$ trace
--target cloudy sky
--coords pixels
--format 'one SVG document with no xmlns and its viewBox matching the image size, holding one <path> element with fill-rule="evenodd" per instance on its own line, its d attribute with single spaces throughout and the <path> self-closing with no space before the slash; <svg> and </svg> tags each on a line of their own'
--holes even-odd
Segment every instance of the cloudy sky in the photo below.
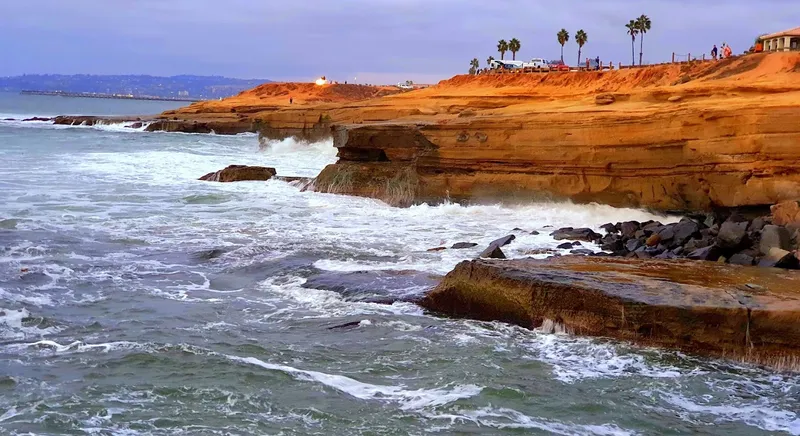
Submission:
<svg viewBox="0 0 800 436">
<path fill-rule="evenodd" d="M 282 80 L 307 80 L 323 74 L 332 79 L 376 83 L 394 83 L 405 78 L 428 83 L 466 71 L 470 60 L 476 56 L 483 64 L 489 55 L 498 56 L 495 50 L 498 39 L 516 37 L 523 43 L 518 58 L 542 57 L 553 60 L 561 56 L 555 33 L 563 27 L 572 34 L 582 28 L 590 35 L 583 56 L 599 56 L 605 61 L 631 61 L 631 45 L 623 24 L 643 13 L 650 17 L 654 26 L 644 39 L 644 62 L 658 62 L 670 59 L 672 53 L 708 53 L 713 44 L 729 43 L 737 53 L 747 49 L 757 35 L 800 26 L 800 8 L 796 0 L 762 0 L 758 2 L 739 0 L 564 0 L 547 2 L 531 0 L 0 0 L 0 76 L 34 73 L 148 74 L 159 75 L 194 74 Z M 577 46 L 571 39 L 563 51 L 567 63 L 577 63 Z"/>
</svg>

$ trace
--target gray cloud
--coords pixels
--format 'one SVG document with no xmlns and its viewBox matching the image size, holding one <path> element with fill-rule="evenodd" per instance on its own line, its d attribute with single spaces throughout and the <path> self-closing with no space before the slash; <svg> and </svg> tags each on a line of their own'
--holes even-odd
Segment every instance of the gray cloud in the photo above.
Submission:
<svg viewBox="0 0 800 436">
<path fill-rule="evenodd" d="M 494 53 L 497 39 L 518 37 L 523 43 L 519 58 L 559 58 L 560 50 L 555 35 L 562 26 L 573 34 L 582 27 L 590 37 L 583 54 L 616 62 L 630 62 L 630 41 L 623 26 L 629 20 L 645 12 L 653 22 L 653 30 L 644 37 L 645 61 L 658 62 L 670 59 L 672 51 L 683 54 L 708 52 L 714 43 L 728 42 L 738 53 L 748 48 L 756 35 L 800 25 L 800 9 L 794 0 L 765 0 L 757 4 L 740 0 L 669 0 L 642 2 L 633 0 L 536 2 L 521 0 L 294 0 L 131 0 L 5 0 L 0 4 L 0 75 L 40 73 L 155 74 L 216 74 L 240 77 L 307 80 L 322 74 L 337 79 L 391 83 L 406 78 L 431 81 L 465 71 L 472 56 L 482 61 Z M 577 62 L 577 46 L 571 40 L 565 48 L 565 61 Z"/>
</svg>

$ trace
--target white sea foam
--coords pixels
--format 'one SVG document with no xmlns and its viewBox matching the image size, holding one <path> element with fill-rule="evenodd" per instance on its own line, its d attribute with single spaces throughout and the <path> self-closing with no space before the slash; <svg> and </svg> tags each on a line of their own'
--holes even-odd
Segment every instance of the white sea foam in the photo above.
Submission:
<svg viewBox="0 0 800 436">
<path fill-rule="evenodd" d="M 43 328 L 36 326 L 25 326 L 23 320 L 32 316 L 27 309 L 10 309 L 0 308 L 0 339 L 7 340 L 22 340 L 31 338 L 42 337 L 58 332 L 60 329 L 54 326 Z"/>
<path fill-rule="evenodd" d="M 386 401 L 400 403 L 402 410 L 416 410 L 444 405 L 458 400 L 475 396 L 481 393 L 482 388 L 474 385 L 458 385 L 451 388 L 425 389 L 410 390 L 400 386 L 392 386 L 364 383 L 345 376 L 329 374 L 316 371 L 303 370 L 284 365 L 268 363 L 253 357 L 243 357 L 224 355 L 230 360 L 261 367 L 268 370 L 284 372 L 300 380 L 316 382 L 345 393 L 358 399 Z"/>
<path fill-rule="evenodd" d="M 525 429 L 538 430 L 553 434 L 569 436 L 578 435 L 620 436 L 638 434 L 635 432 L 629 431 L 612 424 L 587 425 L 583 424 L 573 424 L 539 418 L 531 417 L 513 409 L 486 407 L 476 410 L 466 410 L 455 413 L 435 414 L 425 414 L 428 418 L 439 420 L 449 420 L 451 425 L 457 422 L 472 422 L 480 426 L 499 429 L 514 429 L 521 430 Z M 441 429 L 447 431 L 449 425 Z"/>
<path fill-rule="evenodd" d="M 709 415 L 717 421 L 742 422 L 766 431 L 787 433 L 793 435 L 800 435 L 800 416 L 798 411 L 781 410 L 769 404 L 769 400 L 761 399 L 749 404 L 734 403 L 728 402 L 724 404 L 705 402 L 697 398 L 690 398 L 674 392 L 661 392 L 659 396 L 663 400 L 679 409 L 690 417 Z"/>
</svg>

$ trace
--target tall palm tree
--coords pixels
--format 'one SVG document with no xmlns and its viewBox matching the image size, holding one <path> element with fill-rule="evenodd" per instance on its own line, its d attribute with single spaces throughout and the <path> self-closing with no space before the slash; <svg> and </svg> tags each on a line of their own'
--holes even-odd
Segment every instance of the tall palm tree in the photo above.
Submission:
<svg viewBox="0 0 800 436">
<path fill-rule="evenodd" d="M 477 58 L 473 58 L 470 62 L 470 67 L 469 74 L 474 76 L 477 72 L 479 68 L 479 61 Z"/>
<path fill-rule="evenodd" d="M 582 48 L 588 41 L 588 36 L 585 31 L 582 29 L 578 31 L 577 31 L 575 35 L 575 40 L 579 47 L 578 56 L 578 65 L 580 65 L 581 59 L 581 54 Z"/>
<path fill-rule="evenodd" d="M 569 39 L 569 34 L 567 30 L 562 28 L 557 34 L 557 38 L 559 43 L 561 46 L 561 62 L 563 63 L 564 58 L 563 55 L 563 50 L 564 46 Z M 579 62 L 580 64 L 580 59 Z"/>
<path fill-rule="evenodd" d="M 521 44 L 519 40 L 515 38 L 514 38 L 509 41 L 508 45 L 508 49 L 512 52 L 512 60 L 515 60 L 516 52 L 518 52 L 521 48 Z"/>
<path fill-rule="evenodd" d="M 635 44 L 636 36 L 639 32 L 636 20 L 630 20 L 630 22 L 624 26 L 628 29 L 627 34 L 631 36 L 632 40 L 632 64 L 630 65 L 635 65 L 635 47 L 634 49 Z"/>
<path fill-rule="evenodd" d="M 493 56 L 489 56 L 486 61 L 487 65 L 487 67 L 491 68 L 492 61 L 496 60 L 495 59 Z"/>
<path fill-rule="evenodd" d="M 636 19 L 636 26 L 640 34 L 641 34 L 640 39 L 640 60 L 639 65 L 642 66 L 643 48 L 643 37 L 651 28 L 651 20 L 644 14 Z"/>
<path fill-rule="evenodd" d="M 504 60 L 504 56 L 505 52 L 509 50 L 509 44 L 503 39 L 502 39 L 498 42 L 497 49 L 498 51 L 501 55 L 501 60 Z"/>
</svg>

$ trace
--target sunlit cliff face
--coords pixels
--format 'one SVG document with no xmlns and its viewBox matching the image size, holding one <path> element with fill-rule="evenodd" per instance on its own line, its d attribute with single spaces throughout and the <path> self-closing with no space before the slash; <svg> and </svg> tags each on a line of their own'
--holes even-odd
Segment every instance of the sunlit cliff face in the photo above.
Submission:
<svg viewBox="0 0 800 436">
<path fill-rule="evenodd" d="M 327 82 L 324 78 L 320 78 L 315 81 L 316 85 L 321 86 L 326 84 Z"/>
</svg>

